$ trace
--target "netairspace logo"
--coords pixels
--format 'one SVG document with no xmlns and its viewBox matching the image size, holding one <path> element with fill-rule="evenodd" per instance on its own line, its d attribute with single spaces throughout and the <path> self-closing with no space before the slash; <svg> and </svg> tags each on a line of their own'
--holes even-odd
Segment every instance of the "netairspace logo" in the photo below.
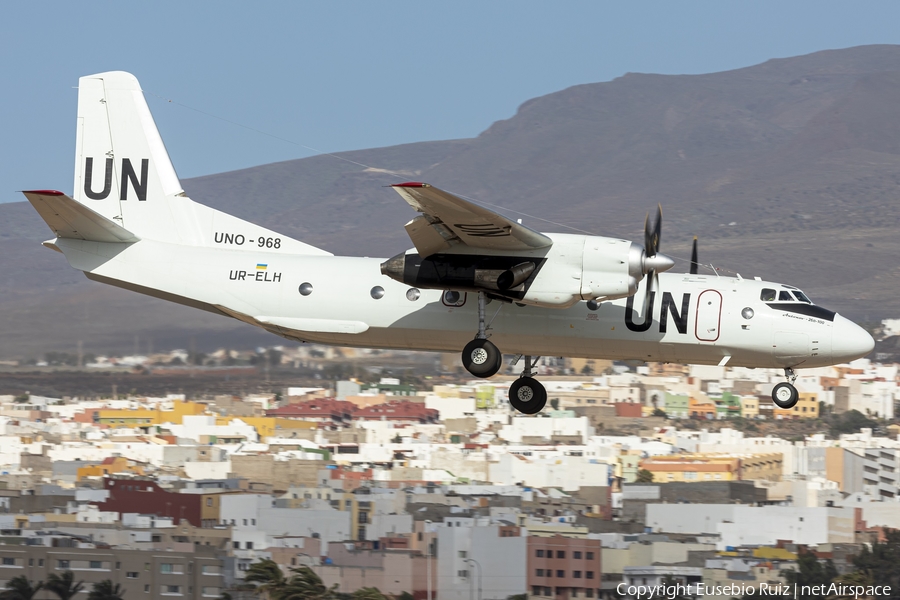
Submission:
<svg viewBox="0 0 900 600">
<path fill-rule="evenodd" d="M 761 583 L 756 586 L 741 584 L 727 584 L 709 585 L 705 583 L 648 586 L 644 585 L 629 585 L 622 583 L 615 588 L 618 594 L 638 600 L 672 600 L 686 596 L 729 596 L 734 597 L 749 596 L 795 598 L 802 596 L 817 596 L 835 598 L 850 598 L 854 599 L 891 596 L 891 586 L 858 586 L 835 583 L 812 586 Z"/>
</svg>

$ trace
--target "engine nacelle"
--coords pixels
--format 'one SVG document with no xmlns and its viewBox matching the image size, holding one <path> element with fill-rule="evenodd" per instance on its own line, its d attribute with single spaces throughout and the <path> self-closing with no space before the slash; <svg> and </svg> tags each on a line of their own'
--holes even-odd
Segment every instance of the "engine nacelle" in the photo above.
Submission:
<svg viewBox="0 0 900 600">
<path fill-rule="evenodd" d="M 638 244 L 620 239 L 597 237 L 586 237 L 584 245 L 581 295 L 584 300 L 611 300 L 634 295 L 644 274 L 643 264 L 644 248 Z"/>
<path fill-rule="evenodd" d="M 421 288 L 466 291 L 484 291 L 519 303 L 554 308 L 565 308 L 583 300 L 610 300 L 634 295 L 648 268 L 648 260 L 641 245 L 620 239 L 566 234 L 545 234 L 553 239 L 552 247 L 532 251 L 502 254 L 469 248 L 460 248 L 458 253 L 436 253 L 424 258 L 413 251 L 397 255 L 381 264 L 382 273 L 405 284 Z"/>
</svg>

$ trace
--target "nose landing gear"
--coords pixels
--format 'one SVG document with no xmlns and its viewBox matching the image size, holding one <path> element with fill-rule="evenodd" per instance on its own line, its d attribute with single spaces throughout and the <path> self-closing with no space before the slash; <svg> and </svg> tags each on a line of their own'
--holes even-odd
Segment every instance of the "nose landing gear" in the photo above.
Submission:
<svg viewBox="0 0 900 600">
<path fill-rule="evenodd" d="M 799 397 L 798 391 L 793 384 L 797 377 L 792 368 L 788 367 L 784 369 L 785 377 L 789 379 L 789 382 L 783 382 L 778 384 L 773 388 L 772 397 L 773 401 L 779 408 L 786 409 L 792 408 L 797 404 Z"/>
</svg>

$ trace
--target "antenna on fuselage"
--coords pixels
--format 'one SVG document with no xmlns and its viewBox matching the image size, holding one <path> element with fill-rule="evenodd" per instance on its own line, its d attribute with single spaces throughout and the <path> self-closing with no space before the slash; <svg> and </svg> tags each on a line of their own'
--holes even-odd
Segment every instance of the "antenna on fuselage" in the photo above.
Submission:
<svg viewBox="0 0 900 600">
<path fill-rule="evenodd" d="M 693 275 L 698 274 L 699 263 L 698 262 L 698 237 L 694 236 L 693 240 L 691 258 L 690 269 L 689 273 Z"/>
</svg>

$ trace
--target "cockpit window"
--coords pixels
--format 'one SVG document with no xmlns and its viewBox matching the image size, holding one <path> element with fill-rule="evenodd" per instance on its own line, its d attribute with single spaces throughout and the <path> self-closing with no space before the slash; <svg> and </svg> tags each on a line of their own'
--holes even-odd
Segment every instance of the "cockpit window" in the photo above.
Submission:
<svg viewBox="0 0 900 600">
<path fill-rule="evenodd" d="M 794 291 L 781 290 L 777 290 L 769 288 L 764 288 L 761 292 L 760 299 L 764 302 L 802 302 L 808 304 L 812 304 L 811 300 L 801 291 L 795 288 L 789 288 Z"/>
</svg>

